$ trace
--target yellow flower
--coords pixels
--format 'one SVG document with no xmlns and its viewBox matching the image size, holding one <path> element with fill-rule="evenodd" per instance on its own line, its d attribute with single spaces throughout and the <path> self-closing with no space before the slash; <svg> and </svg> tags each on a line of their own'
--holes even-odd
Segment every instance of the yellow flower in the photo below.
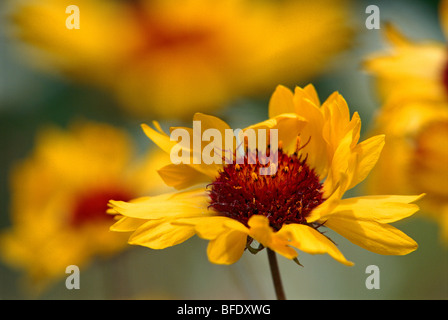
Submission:
<svg viewBox="0 0 448 320">
<path fill-rule="evenodd" d="M 140 115 L 175 116 L 191 116 L 193 111 L 212 110 L 243 95 L 253 95 L 266 92 L 279 81 L 306 81 L 327 69 L 330 58 L 347 47 L 352 40 L 352 31 L 348 28 L 349 10 L 347 1 L 334 2 L 329 0 L 305 1 L 262 1 L 232 0 L 186 0 L 182 1 L 168 0 L 109 1 L 103 0 L 76 0 L 80 13 L 80 29 L 66 29 L 66 19 L 70 17 L 65 10 L 74 1 L 62 0 L 46 0 L 38 1 L 22 0 L 13 11 L 15 25 L 14 34 L 28 44 L 35 64 L 69 75 L 79 80 L 113 91 L 124 106 Z"/>
<path fill-rule="evenodd" d="M 320 228 L 328 227 L 365 249 L 381 254 L 400 255 L 408 254 L 417 248 L 417 244 L 405 234 L 388 224 L 409 216 L 419 209 L 414 203 L 421 196 L 370 196 L 341 199 L 345 192 L 363 180 L 376 163 L 384 143 L 384 137 L 380 134 L 359 143 L 361 122 L 358 114 L 354 113 L 351 119 L 348 107 L 342 96 L 335 92 L 321 105 L 313 86 L 309 85 L 304 88 L 297 87 L 294 93 L 282 86 L 277 87 L 270 101 L 269 110 L 269 120 L 247 127 L 244 131 L 248 136 L 250 128 L 259 134 L 261 129 L 277 129 L 279 148 L 274 148 L 275 140 L 267 140 L 268 147 L 261 145 L 262 155 L 277 155 L 277 171 L 270 175 L 261 175 L 260 170 L 273 163 L 266 163 L 261 156 L 254 163 L 247 142 L 244 160 L 236 163 L 228 160 L 230 156 L 239 154 L 243 139 L 234 139 L 232 146 L 214 140 L 201 148 L 202 154 L 210 152 L 210 143 L 214 152 L 225 151 L 225 163 L 207 163 L 197 161 L 199 152 L 194 148 L 195 140 L 210 129 L 224 137 L 230 128 L 225 122 L 215 117 L 197 113 L 193 119 L 202 125 L 199 134 L 196 128 L 184 128 L 192 139 L 180 142 L 180 146 L 166 134 L 155 121 L 156 130 L 143 124 L 146 135 L 167 153 L 173 151 L 186 151 L 182 163 L 167 165 L 158 171 L 168 185 L 175 187 L 178 191 L 152 197 L 140 198 L 130 202 L 120 201 L 110 201 L 111 211 L 121 217 L 110 230 L 122 232 L 133 232 L 129 239 L 130 244 L 145 246 L 154 249 L 161 249 L 178 244 L 196 235 L 209 241 L 207 252 L 210 261 L 217 264 L 231 264 L 239 260 L 245 249 L 256 251 L 251 245 L 254 241 L 290 259 L 297 259 L 298 253 L 295 249 L 312 254 L 328 254 L 336 260 L 346 265 L 353 265 L 343 255 L 335 244 L 321 232 Z"/>
<path fill-rule="evenodd" d="M 148 165 L 136 167 L 136 161 L 133 157 L 132 141 L 128 135 L 120 129 L 104 124 L 85 122 L 77 122 L 67 131 L 55 128 L 47 128 L 39 133 L 34 150 L 29 157 L 14 166 L 11 176 L 11 228 L 2 231 L 0 238 L 1 257 L 12 266 L 24 270 L 27 276 L 26 281 L 27 286 L 39 292 L 52 282 L 65 275 L 66 266 L 75 265 L 83 269 L 94 257 L 101 256 L 105 257 L 118 253 L 126 247 L 125 237 L 108 231 L 114 220 L 106 213 L 108 199 L 128 200 L 146 193 L 154 192 L 155 187 L 161 189 L 162 181 L 154 174 L 149 174 Z M 153 157 L 153 162 L 149 165 L 161 165 L 170 160 L 165 154 L 161 155 L 157 152 Z"/>
<path fill-rule="evenodd" d="M 388 53 L 377 54 L 366 61 L 365 67 L 373 76 L 378 86 L 382 105 L 371 131 L 386 133 L 387 141 L 381 159 L 370 177 L 367 186 L 370 193 L 403 193 L 408 194 L 425 192 L 428 196 L 421 202 L 422 212 L 434 218 L 441 225 L 441 238 L 448 244 L 448 193 L 446 192 L 448 177 L 447 167 L 448 159 L 444 146 L 448 143 L 447 127 L 448 123 L 448 54 L 445 43 L 433 41 L 417 42 L 410 41 L 391 25 L 387 25 L 385 34 L 392 45 Z M 439 7 L 440 22 L 446 39 L 448 36 L 448 1 L 442 0 Z"/>
<path fill-rule="evenodd" d="M 388 52 L 379 54 L 375 54 L 365 62 L 365 69 L 375 76 L 375 80 L 378 86 L 378 90 L 382 100 L 389 100 L 393 99 L 395 104 L 399 101 L 406 101 L 418 99 L 423 99 L 438 102 L 448 102 L 448 51 L 445 43 L 434 41 L 429 41 L 413 42 L 400 33 L 396 28 L 389 24 L 385 29 L 385 34 L 391 46 Z M 442 27 L 446 38 L 448 36 L 448 1 L 444 0 L 440 2 L 439 14 Z"/>
<path fill-rule="evenodd" d="M 374 125 L 374 132 L 384 132 L 388 139 L 381 158 L 369 178 L 367 186 L 371 193 L 383 192 L 387 193 L 391 192 L 406 193 L 425 192 L 426 196 L 421 203 L 422 213 L 427 214 L 440 224 L 441 230 L 441 238 L 448 244 L 448 155 L 447 151 L 448 135 L 448 103 L 439 103 L 415 100 L 404 104 L 398 103 L 389 103 L 382 108 Z"/>
</svg>

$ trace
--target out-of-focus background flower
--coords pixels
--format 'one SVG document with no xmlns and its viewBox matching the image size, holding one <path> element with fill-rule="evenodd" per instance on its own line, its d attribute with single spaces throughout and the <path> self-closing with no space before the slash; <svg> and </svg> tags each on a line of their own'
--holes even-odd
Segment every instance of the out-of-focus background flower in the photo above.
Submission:
<svg viewBox="0 0 448 320">
<path fill-rule="evenodd" d="M 448 299 L 448 244 L 443 238 L 448 224 L 446 158 L 448 147 L 446 98 L 427 98 L 438 88 L 446 87 L 446 59 L 409 46 L 398 53 L 411 57 L 402 60 L 385 58 L 373 67 L 365 63 L 366 59 L 387 56 L 391 47 L 384 34 L 391 24 L 413 44 L 429 42 L 447 50 L 439 1 L 378 1 L 381 22 L 379 30 L 366 28 L 368 1 L 235 0 L 231 1 L 190 0 L 186 1 L 113 0 L 19 0 L 1 4 L 0 97 L 0 299 L 241 299 L 273 299 L 274 293 L 265 251 L 255 255 L 245 254 L 235 265 L 223 266 L 210 264 L 205 253 L 206 242 L 196 237 L 186 243 L 160 251 L 130 246 L 116 234 L 111 234 L 96 220 L 104 197 L 132 197 L 158 194 L 165 188 L 153 170 L 168 160 L 153 152 L 154 145 L 143 134 L 139 124 L 159 120 L 164 127 L 187 124 L 193 113 L 199 111 L 218 116 L 236 129 L 267 118 L 268 98 L 278 84 L 294 87 L 313 83 L 322 100 L 335 90 L 343 94 L 353 112 L 358 111 L 362 119 L 364 139 L 374 131 L 384 131 L 394 138 L 374 178 L 375 193 L 427 192 L 433 201 L 415 216 L 399 223 L 399 228 L 417 241 L 420 249 L 406 256 L 381 256 L 361 249 L 334 233 L 330 234 L 348 259 L 355 262 L 354 268 L 340 265 L 327 256 L 298 255 L 303 268 L 283 258 L 279 260 L 287 297 L 295 299 Z M 65 286 L 65 265 L 76 264 L 81 268 L 81 289 L 69 291 Z M 367 290 L 365 283 L 368 265 L 378 265 L 380 272 L 380 289 Z M 80 29 L 66 29 L 66 7 L 75 4 L 80 8 Z M 418 186 L 406 190 L 408 185 L 407 167 L 417 170 Z M 439 79 L 428 79 L 434 69 L 437 76 L 437 61 L 441 62 Z M 393 32 L 388 36 L 401 44 L 401 37 Z M 439 125 L 425 126 L 431 119 L 439 120 Z M 409 160 L 412 150 L 417 155 Z M 399 135 L 405 128 L 408 135 Z"/>
</svg>

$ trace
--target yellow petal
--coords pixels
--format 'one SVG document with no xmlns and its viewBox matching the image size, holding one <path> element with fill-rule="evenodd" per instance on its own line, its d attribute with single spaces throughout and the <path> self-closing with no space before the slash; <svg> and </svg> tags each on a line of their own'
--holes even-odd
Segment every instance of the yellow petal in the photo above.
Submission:
<svg viewBox="0 0 448 320">
<path fill-rule="evenodd" d="M 175 141 L 171 141 L 169 136 L 163 132 L 159 132 L 153 129 L 147 125 L 146 124 L 142 124 L 141 126 L 145 134 L 158 146 L 163 150 L 169 154 L 174 146 L 175 146 L 177 142 Z M 161 130 L 160 125 L 156 122 L 154 122 L 155 126 L 159 129 Z"/>
<path fill-rule="evenodd" d="M 328 253 L 332 257 L 339 262 L 349 266 L 353 265 L 353 263 L 347 260 L 332 241 L 316 230 L 308 226 L 299 224 L 289 224 L 283 226 L 278 233 L 290 240 L 290 245 L 291 245 L 304 252 L 311 254 L 321 254 Z"/>
<path fill-rule="evenodd" d="M 203 188 L 193 190 L 174 193 L 169 193 L 147 198 L 144 200 L 136 202 L 110 201 L 113 210 L 127 217 L 142 219 L 159 219 L 169 217 L 182 215 L 187 216 L 191 216 L 208 214 L 212 214 L 212 211 L 208 210 L 209 201 L 209 197 Z"/>
<path fill-rule="evenodd" d="M 193 120 L 201 123 L 192 125 L 198 129 L 182 127 L 174 127 L 170 128 L 171 132 L 178 129 L 186 130 L 188 133 L 188 139 L 183 139 L 178 143 L 179 150 L 186 151 L 190 156 L 188 165 L 189 165 L 194 169 L 213 179 L 217 176 L 218 171 L 222 169 L 223 157 L 225 157 L 227 147 L 230 149 L 229 152 L 233 153 L 235 146 L 233 142 L 231 147 L 226 145 L 226 130 L 233 132 L 227 124 L 219 118 L 200 113 L 195 113 Z M 211 163 L 207 164 L 204 160 L 204 156 L 212 156 L 203 150 L 206 148 L 218 158 L 217 161 L 210 159 Z M 213 133 L 209 131 L 210 135 L 208 143 L 204 135 L 206 130 L 213 130 Z M 197 146 L 195 146 L 195 141 L 199 142 Z"/>
<path fill-rule="evenodd" d="M 344 192 L 350 188 L 352 180 L 359 180 L 362 174 L 366 174 L 364 170 L 360 173 L 358 171 L 359 160 L 359 155 L 363 150 L 363 144 L 360 148 L 356 149 L 360 134 L 360 128 L 361 122 L 358 114 L 356 112 L 353 116 L 351 121 L 346 124 L 345 128 L 337 130 L 329 135 L 332 137 L 329 140 L 328 151 L 330 166 L 324 186 L 325 198 L 329 194 L 333 193 L 339 185 L 344 188 Z M 336 137 L 339 134 L 345 134 L 344 136 Z M 347 180 L 342 179 L 346 176 Z"/>
<path fill-rule="evenodd" d="M 354 148 L 357 144 L 359 140 L 360 136 L 361 126 L 361 119 L 358 112 L 354 112 L 354 113 L 350 122 L 346 128 L 347 131 L 351 131 L 352 135 L 352 143 L 351 147 Z"/>
<path fill-rule="evenodd" d="M 139 245 L 151 248 L 152 249 L 163 249 L 184 242 L 195 234 L 193 226 L 182 226 L 172 225 L 170 219 L 161 219 L 159 220 L 151 220 L 146 222 L 133 233 L 129 239 L 128 243 L 135 245 Z"/>
<path fill-rule="evenodd" d="M 210 182 L 210 177 L 200 172 L 191 166 L 186 164 L 169 164 L 158 170 L 160 176 L 167 185 L 173 187 L 178 190 L 185 189 L 192 186 L 196 184 Z"/>
<path fill-rule="evenodd" d="M 419 198 L 417 197 L 410 198 L 406 197 L 398 200 L 405 201 L 396 203 L 378 200 L 380 204 L 375 204 L 374 198 L 357 200 L 364 205 L 356 205 L 349 206 L 350 198 L 341 205 L 341 209 L 328 216 L 325 225 L 335 231 L 349 240 L 353 243 L 373 252 L 385 255 L 402 255 L 407 254 L 417 249 L 417 243 L 401 231 L 390 225 L 382 222 L 390 222 L 408 216 L 416 211 L 416 206 L 407 204 L 406 201 Z M 396 200 L 399 198 L 394 198 L 391 200 Z M 372 206 L 368 207 L 369 203 Z"/>
<path fill-rule="evenodd" d="M 274 118 L 274 117 L 284 113 L 293 113 L 294 111 L 293 97 L 293 93 L 287 88 L 279 84 L 271 97 L 269 104 L 269 118 Z"/>
<path fill-rule="evenodd" d="M 359 221 L 374 221 L 380 223 L 391 223 L 405 218 L 410 216 L 419 210 L 418 205 L 412 203 L 422 198 L 423 194 L 421 195 L 404 196 L 390 195 L 384 196 L 380 195 L 374 196 L 365 196 L 346 199 L 341 200 L 338 205 L 334 210 L 329 219 L 330 220 L 336 217 L 339 218 L 348 219 L 353 218 Z"/>
<path fill-rule="evenodd" d="M 147 221 L 148 220 L 142 219 L 131 218 L 125 217 L 123 217 L 119 220 L 113 225 L 110 228 L 111 231 L 122 232 L 129 232 L 134 231 Z"/>
<path fill-rule="evenodd" d="M 270 227 L 268 218 L 262 215 L 254 215 L 248 220 L 249 230 L 249 235 L 264 246 L 269 248 L 289 259 L 295 258 L 298 254 L 293 248 L 289 246 L 288 240 L 281 236 Z"/>
<path fill-rule="evenodd" d="M 337 92 L 333 92 L 322 105 L 322 109 L 327 120 L 327 121 L 331 121 L 331 129 L 336 130 L 343 130 L 350 121 L 350 114 L 347 102 L 345 100 L 342 95 Z M 345 134 L 337 134 L 337 136 L 341 136 Z"/>
<path fill-rule="evenodd" d="M 316 106 L 320 106 L 320 100 L 318 96 L 317 92 L 313 84 L 309 84 L 303 88 L 303 90 L 306 95 L 307 99 L 308 99 Z"/>
<path fill-rule="evenodd" d="M 411 43 L 394 25 L 390 23 L 385 23 L 385 30 L 384 34 L 385 36 L 389 42 L 396 46 L 407 46 L 411 44 Z"/>
<path fill-rule="evenodd" d="M 194 118 L 193 116 L 193 121 L 200 121 L 201 123 L 201 130 L 204 131 L 208 129 L 217 129 L 222 135 L 224 137 L 226 128 L 227 129 L 231 129 L 227 123 L 220 119 L 214 116 L 208 115 L 201 113 L 195 113 Z"/>
<path fill-rule="evenodd" d="M 347 190 L 351 180 L 353 176 L 351 169 L 354 164 L 354 160 L 352 154 L 351 146 L 353 137 L 350 131 L 339 143 L 334 153 L 333 159 L 331 161 L 331 166 L 326 179 L 324 183 L 324 197 L 328 198 L 330 194 L 333 194 L 338 187 L 342 188 L 344 192 Z M 346 180 L 342 179 L 346 176 Z M 344 185 L 341 183 L 344 182 Z"/>
<path fill-rule="evenodd" d="M 349 188 L 349 189 L 355 186 L 366 178 L 370 172 L 377 162 L 384 146 L 385 136 L 383 135 L 379 135 L 368 139 L 358 144 L 353 150 L 355 154 L 356 158 L 356 163 L 353 169 L 353 174 Z"/>
<path fill-rule="evenodd" d="M 308 164 L 315 169 L 318 175 L 323 177 L 326 175 L 329 159 L 327 152 L 327 144 L 323 136 L 324 120 L 324 116 L 319 106 L 312 101 L 319 98 L 310 96 L 306 91 L 310 91 L 307 86 L 305 89 L 297 87 L 295 91 L 294 98 L 295 112 L 306 120 L 306 124 L 300 132 L 300 137 L 302 149 L 300 153 L 306 155 Z M 287 152 L 294 152 L 295 150 L 288 149 Z"/>
<path fill-rule="evenodd" d="M 327 197 L 325 201 L 311 211 L 310 215 L 306 219 L 308 223 L 310 223 L 321 220 L 324 220 L 326 216 L 330 215 L 338 205 L 345 192 L 345 188 L 346 182 L 348 179 L 346 175 L 343 175 L 341 186 L 337 186 L 335 191 Z"/>
<path fill-rule="evenodd" d="M 220 163 L 216 164 L 205 164 L 202 158 L 205 147 L 210 144 L 210 148 L 218 153 L 221 161 L 227 146 L 225 146 L 225 141 L 226 131 L 231 130 L 227 123 L 220 119 L 216 117 L 200 113 L 196 113 L 194 116 L 193 121 L 199 121 L 200 125 L 201 131 L 193 130 L 193 135 L 201 134 L 198 138 L 201 142 L 201 146 L 200 150 L 201 154 L 193 156 L 195 157 L 199 157 L 202 167 L 204 167 L 204 171 L 208 169 L 213 168 L 211 175 L 213 177 L 215 176 L 217 171 L 221 168 Z M 206 130 L 211 130 L 219 132 L 221 139 L 216 139 L 210 137 L 210 142 L 205 141 L 204 134 Z M 192 145 L 193 151 L 193 155 L 195 151 L 196 151 L 194 147 L 194 141 Z M 233 152 L 235 146 L 232 145 L 230 152 Z"/>
<path fill-rule="evenodd" d="M 345 226 L 340 225 L 341 221 L 332 221 L 328 226 L 355 244 L 375 253 L 386 255 L 405 255 L 417 250 L 418 245 L 415 241 L 401 231 L 388 224 L 381 224 L 374 222 L 354 222 L 348 223 L 345 221 L 342 223 L 347 223 Z"/>
<path fill-rule="evenodd" d="M 178 219 L 172 223 L 176 225 L 187 225 L 194 226 L 196 232 L 198 236 L 204 239 L 211 240 L 215 239 L 219 236 L 229 231 L 229 230 L 233 230 L 248 234 L 249 230 L 241 223 L 233 219 L 227 217 L 221 216 L 210 216 L 206 217 L 198 217 Z"/>
<path fill-rule="evenodd" d="M 207 254 L 210 262 L 217 264 L 226 264 L 226 265 L 234 263 L 239 260 L 243 253 L 246 246 L 247 239 L 247 235 L 246 233 L 231 229 L 229 229 L 222 233 L 214 239 L 209 242 L 207 249 Z"/>
</svg>

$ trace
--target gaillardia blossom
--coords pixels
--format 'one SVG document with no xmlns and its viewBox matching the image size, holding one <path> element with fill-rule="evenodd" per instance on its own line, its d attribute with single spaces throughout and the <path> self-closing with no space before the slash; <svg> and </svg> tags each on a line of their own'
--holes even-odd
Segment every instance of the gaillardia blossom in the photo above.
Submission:
<svg viewBox="0 0 448 320">
<path fill-rule="evenodd" d="M 405 255 L 415 250 L 418 246 L 411 238 L 389 224 L 409 216 L 419 209 L 413 202 L 422 196 L 372 196 L 341 199 L 345 192 L 363 180 L 378 160 L 384 141 L 384 136 L 379 135 L 359 143 L 361 120 L 356 112 L 351 119 L 348 107 L 342 96 L 335 92 L 321 105 L 313 86 L 309 85 L 304 88 L 297 87 L 294 93 L 282 86 L 278 87 L 271 98 L 269 108 L 269 120 L 247 127 L 244 132 L 249 130 L 278 129 L 278 148 L 271 150 L 272 142 L 267 140 L 263 153 L 277 155 L 277 171 L 271 175 L 261 175 L 259 169 L 267 165 L 258 160 L 250 159 L 251 152 L 246 152 L 243 160 L 238 163 L 217 163 L 207 164 L 196 161 L 167 165 L 158 171 L 168 185 L 175 187 L 179 191 L 152 197 L 141 198 L 128 202 L 111 200 L 111 211 L 121 218 L 111 227 L 112 231 L 133 232 L 128 243 L 156 249 L 161 249 L 178 244 L 196 235 L 209 241 L 207 252 L 210 262 L 218 264 L 231 264 L 239 260 L 246 248 L 251 251 L 259 251 L 263 246 L 287 258 L 296 260 L 298 255 L 296 249 L 312 254 L 328 254 L 336 260 L 346 265 L 352 265 L 329 238 L 320 231 L 327 226 L 359 246 L 377 253 L 388 255 Z M 156 130 L 144 124 L 144 130 L 148 137 L 166 152 L 170 152 L 176 144 L 155 122 Z M 211 128 L 224 134 L 230 127 L 223 121 L 215 117 L 198 113 L 194 117 L 195 122 L 200 120 L 202 133 Z M 244 140 L 235 139 L 233 148 L 228 154 L 235 154 Z M 218 145 L 212 150 L 225 150 L 221 142 L 212 141 Z M 252 247 L 254 240 L 261 245 L 257 248 Z M 211 146 L 201 144 L 202 150 Z M 195 157 L 194 153 L 189 152 L 190 157 Z M 188 142 L 182 147 L 188 149 Z"/>
<path fill-rule="evenodd" d="M 367 183 L 368 190 L 373 193 L 382 192 L 396 192 L 408 194 L 423 192 L 427 195 L 420 203 L 421 213 L 439 223 L 441 230 L 440 237 L 448 245 L 448 148 L 448 103 L 439 103 L 420 100 L 416 100 L 405 103 L 388 103 L 382 107 L 371 131 L 386 133 L 387 142 L 377 166 L 373 169 Z"/>
<path fill-rule="evenodd" d="M 395 103 L 420 99 L 438 102 L 448 102 L 448 56 L 447 43 L 433 40 L 419 41 L 413 41 L 404 36 L 396 27 L 390 24 L 385 27 L 385 34 L 390 45 L 389 50 L 380 53 L 376 53 L 367 59 L 364 66 L 367 71 L 375 76 L 375 80 L 378 87 L 379 95 L 383 101 L 387 100 Z M 439 6 L 439 15 L 443 33 L 448 39 L 448 1 L 442 0 Z"/>
<path fill-rule="evenodd" d="M 389 51 L 374 55 L 367 60 L 364 66 L 378 85 L 381 108 L 373 124 L 372 132 L 386 133 L 387 141 L 380 160 L 370 176 L 367 185 L 369 193 L 401 193 L 410 194 L 422 192 L 428 194 L 420 204 L 422 213 L 433 218 L 440 224 L 441 230 L 440 236 L 448 244 L 448 174 L 447 170 L 448 156 L 446 151 L 448 142 L 448 52 L 446 42 L 427 41 L 415 42 L 408 39 L 389 24 L 386 28 L 386 35 L 392 45 Z M 448 36 L 448 1 L 442 0 L 439 6 L 440 23 L 446 39 Z"/>
<path fill-rule="evenodd" d="M 14 24 L 13 35 L 22 40 L 21 52 L 31 53 L 28 60 L 44 70 L 63 74 L 77 80 L 109 91 L 118 99 L 123 108 L 141 115 L 191 117 L 194 111 L 206 112 L 222 106 L 240 97 L 267 93 L 280 81 L 307 81 L 328 69 L 332 58 L 350 45 L 353 33 L 349 25 L 350 17 L 349 1 L 314 0 L 257 1 L 245 0 L 113 0 L 44 0 L 38 1 L 22 0 L 14 2 L 12 12 Z M 75 4 L 79 9 L 80 29 L 66 29 L 66 20 L 71 18 L 66 12 L 67 6 Z"/>
<path fill-rule="evenodd" d="M 66 267 L 72 264 L 84 269 L 94 257 L 106 257 L 116 254 L 126 248 L 126 239 L 121 235 L 109 232 L 109 228 L 114 222 L 110 215 L 106 214 L 108 200 L 112 197 L 123 200 L 129 200 L 147 193 L 154 193 L 156 188 L 162 188 L 163 181 L 147 167 L 169 163 L 169 157 L 151 151 L 152 161 L 141 165 L 134 156 L 131 137 L 124 131 L 106 124 L 82 121 L 72 124 L 68 131 L 51 127 L 39 131 L 34 149 L 28 157 L 14 166 L 11 175 L 11 227 L 1 232 L 0 239 L 0 257 L 10 265 L 24 271 L 27 277 L 25 283 L 27 288 L 39 291 L 46 288 L 49 284 L 65 276 Z"/>
</svg>

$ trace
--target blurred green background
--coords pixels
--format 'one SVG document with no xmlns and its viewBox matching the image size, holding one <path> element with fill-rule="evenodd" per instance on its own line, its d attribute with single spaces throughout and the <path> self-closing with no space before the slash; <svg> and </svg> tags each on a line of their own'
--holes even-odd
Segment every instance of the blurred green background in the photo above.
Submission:
<svg viewBox="0 0 448 320">
<path fill-rule="evenodd" d="M 206 252 L 207 241 L 195 237 L 184 243 L 161 251 L 131 246 L 126 251 L 110 260 L 95 260 L 89 268 L 81 270 L 81 290 L 66 290 L 64 279 L 37 298 L 44 299 L 275 299 L 265 250 L 255 255 L 245 253 L 240 261 L 230 266 L 219 266 L 208 262 Z M 303 268 L 286 259 L 278 257 L 287 297 L 291 299 L 448 299 L 448 249 L 439 242 L 437 223 L 417 215 L 395 224 L 419 243 L 418 250 L 406 256 L 382 256 L 361 249 L 329 230 L 328 235 L 336 242 L 347 259 L 355 262 L 355 267 L 345 267 L 327 256 L 313 256 L 303 253 L 298 254 Z M 8 178 L 11 166 L 30 152 L 37 131 L 41 125 L 49 123 L 64 126 L 77 117 L 111 123 L 130 130 L 143 150 L 151 144 L 140 130 L 140 123 L 154 120 L 125 116 L 112 97 L 92 87 L 78 85 L 68 80 L 39 72 L 25 64 L 17 52 L 16 42 L 5 34 L 8 25 L 7 8 L 1 7 L 0 49 L 0 230 L 10 226 Z M 351 112 L 358 111 L 363 121 L 363 133 L 365 133 L 379 105 L 374 93 L 371 79 L 360 70 L 360 63 L 365 56 L 384 47 L 382 30 L 367 30 L 364 25 L 366 17 L 365 8 L 370 4 L 379 5 L 382 23 L 392 20 L 415 39 L 430 39 L 445 41 L 440 28 L 437 13 L 437 1 L 395 1 L 355 1 L 352 12 L 358 29 L 354 47 L 342 55 L 342 62 L 335 71 L 312 81 L 322 100 L 334 91 L 339 91 L 348 102 Z M 242 100 L 213 114 L 221 117 L 235 127 L 246 125 L 266 118 L 269 95 L 260 100 Z M 19 284 L 21 272 L 0 263 L 0 299 L 24 299 L 35 298 L 22 291 Z M 368 290 L 365 285 L 366 269 L 370 265 L 377 265 L 380 270 L 380 290 Z"/>
</svg>

